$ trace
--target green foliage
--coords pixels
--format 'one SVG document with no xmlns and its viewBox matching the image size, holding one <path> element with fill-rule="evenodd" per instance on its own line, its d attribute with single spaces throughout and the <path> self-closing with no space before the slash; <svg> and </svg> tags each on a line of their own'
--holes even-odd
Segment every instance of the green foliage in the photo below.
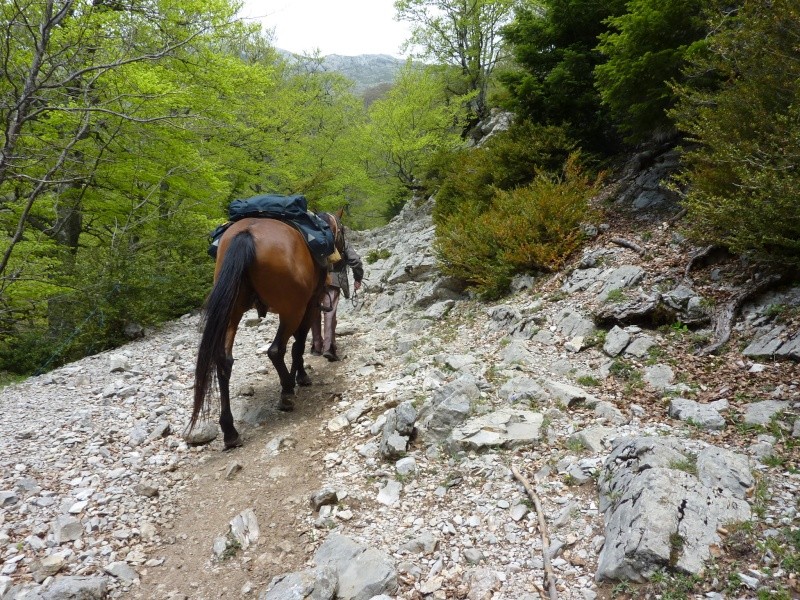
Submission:
<svg viewBox="0 0 800 600">
<path fill-rule="evenodd" d="M 530 184 L 507 191 L 497 191 L 490 204 L 484 208 L 472 203 L 462 206 L 461 210 L 441 219 L 437 226 L 436 248 L 445 273 L 459 278 L 476 287 L 479 292 L 488 297 L 496 297 L 507 291 L 513 274 L 533 270 L 551 271 L 558 268 L 570 253 L 579 246 L 582 238 L 579 225 L 588 215 L 587 200 L 598 188 L 578 166 L 576 156 L 567 159 L 561 178 L 541 171 Z"/>
<path fill-rule="evenodd" d="M 707 32 L 702 10 L 709 0 L 632 0 L 626 4 L 627 12 L 608 18 L 610 30 L 601 34 L 598 49 L 608 58 L 594 68 L 598 90 L 605 105 L 609 107 L 621 130 L 628 135 L 628 141 L 635 142 L 645 139 L 655 132 L 672 130 L 673 126 L 665 111 L 674 104 L 675 96 L 669 86 L 670 82 L 681 79 L 681 69 L 685 63 L 685 58 L 700 46 Z"/>
<path fill-rule="evenodd" d="M 673 332 L 681 335 L 685 335 L 689 333 L 689 329 L 688 326 L 680 321 L 677 321 L 671 325 L 670 328 Z"/>
<path fill-rule="evenodd" d="M 577 378 L 577 383 L 582 386 L 589 387 L 595 387 L 599 386 L 601 382 L 598 378 L 590 375 L 585 375 Z"/>
<path fill-rule="evenodd" d="M 608 372 L 613 376 L 625 382 L 625 392 L 628 393 L 644 387 L 643 374 L 629 360 L 617 357 L 613 360 Z"/>
<path fill-rule="evenodd" d="M 608 156 L 618 147 L 618 142 L 607 110 L 601 106 L 599 94 L 594 87 L 593 69 L 604 59 L 597 49 L 598 35 L 608 30 L 606 19 L 624 11 L 625 0 L 598 1 L 594 0 L 545 0 L 521 8 L 512 24 L 503 29 L 503 37 L 510 44 L 517 68 L 508 68 L 498 74 L 498 78 L 508 88 L 512 108 L 522 116 L 538 123 L 565 127 L 571 137 L 580 141 L 585 150 Z"/>
<path fill-rule="evenodd" d="M 697 455 L 688 455 L 685 459 L 673 461 L 669 465 L 670 468 L 688 473 L 695 476 L 698 474 L 697 463 Z"/>
<path fill-rule="evenodd" d="M 648 591 L 656 595 L 663 600 L 686 600 L 695 596 L 691 595 L 703 580 L 699 577 L 682 573 L 671 572 L 661 570 L 654 573 L 651 577 L 650 582 L 646 587 Z M 679 557 L 685 542 L 684 538 L 679 533 L 672 533 L 669 538 L 671 550 L 671 563 L 675 563 Z"/>
<path fill-rule="evenodd" d="M 466 117 L 464 103 L 457 99 L 449 99 L 444 83 L 433 69 L 416 67 L 409 62 L 400 72 L 393 88 L 382 98 L 372 103 L 369 112 L 370 121 L 368 136 L 378 160 L 374 169 L 379 176 L 402 186 L 403 192 L 412 191 L 419 186 L 419 181 L 433 155 L 439 152 L 450 152 L 462 145 L 460 134 Z"/>
<path fill-rule="evenodd" d="M 603 329 L 598 329 L 593 333 L 588 336 L 584 341 L 586 347 L 600 347 L 604 345 L 607 337 L 608 332 Z"/>
<path fill-rule="evenodd" d="M 385 248 L 379 249 L 373 249 L 367 252 L 365 256 L 365 260 L 368 264 L 372 264 L 380 260 L 388 258 L 391 256 L 391 252 Z"/>
<path fill-rule="evenodd" d="M 283 61 L 257 29 L 236 21 L 230 0 L 162 0 L 131 7 L 81 0 L 52 20 L 44 12 L 46 3 L 0 6 L 0 28 L 8 42 L 0 48 L 0 62 L 8 67 L 0 72 L 0 218 L 0 372 L 29 373 L 125 342 L 124 327 L 129 324 L 153 325 L 199 307 L 210 285 L 214 265 L 206 255 L 207 233 L 224 218 L 229 201 L 267 191 L 306 193 L 313 208 L 332 209 L 347 206 L 347 224 L 358 227 L 383 224 L 386 207 L 397 195 L 368 169 L 375 161 L 364 108 L 343 77 L 322 70 L 317 56 L 290 63 Z"/>
<path fill-rule="evenodd" d="M 694 240 L 726 246 L 735 253 L 744 254 L 779 265 L 800 266 L 800 224 L 796 201 L 800 193 L 800 174 L 796 168 L 800 145 L 800 10 L 794 1 L 780 0 L 769 4 L 744 3 L 738 11 L 728 12 L 714 25 L 716 33 L 710 40 L 708 52 L 696 59 L 686 73 L 689 81 L 697 74 L 714 73 L 721 84 L 715 90 L 687 84 L 676 88 L 680 101 L 672 114 L 679 128 L 699 144 L 685 155 L 689 169 L 684 180 L 690 187 L 685 201 L 690 217 L 690 235 Z"/>
<path fill-rule="evenodd" d="M 511 19 L 516 0 L 471 0 L 467 2 L 451 0 L 395 0 L 394 4 L 397 19 L 409 22 L 411 26 L 411 37 L 407 44 L 409 48 L 416 49 L 416 56 L 439 64 L 452 66 L 460 82 L 459 89 L 470 96 L 470 109 L 473 117 L 478 120 L 488 116 L 487 96 L 493 70 L 501 54 L 502 46 L 499 34 L 501 27 Z"/>
<path fill-rule="evenodd" d="M 539 172 L 558 173 L 575 145 L 567 136 L 562 128 L 537 125 L 527 122 L 520 122 L 511 126 L 509 130 L 492 136 L 482 147 L 458 151 L 447 155 L 440 153 L 436 158 L 424 181 L 425 189 L 438 189 L 433 216 L 435 222 L 440 223 L 467 205 L 471 206 L 481 212 L 489 206 L 498 190 L 509 190 L 530 184 Z"/>
<path fill-rule="evenodd" d="M 611 598 L 618 598 L 633 593 L 634 589 L 634 585 L 630 581 L 624 580 L 619 582 L 614 585 L 611 591 Z"/>
</svg>

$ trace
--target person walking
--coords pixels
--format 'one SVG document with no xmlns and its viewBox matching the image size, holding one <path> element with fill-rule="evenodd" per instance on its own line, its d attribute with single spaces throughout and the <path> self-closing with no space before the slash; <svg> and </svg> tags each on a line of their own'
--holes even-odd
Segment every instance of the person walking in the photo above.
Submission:
<svg viewBox="0 0 800 600">
<path fill-rule="evenodd" d="M 348 267 L 352 268 L 355 292 L 361 288 L 364 272 L 362 261 L 358 253 L 349 246 L 346 239 L 343 240 L 342 258 L 332 266 L 330 273 L 330 284 L 326 286 L 322 301 L 322 308 L 320 317 L 313 320 L 312 325 L 312 342 L 311 355 L 321 355 L 331 362 L 340 360 L 336 344 L 335 333 L 337 321 L 337 311 L 340 295 L 348 299 L 350 295 L 349 279 L 347 271 Z M 342 226 L 337 217 L 337 226 L 342 231 Z"/>
</svg>

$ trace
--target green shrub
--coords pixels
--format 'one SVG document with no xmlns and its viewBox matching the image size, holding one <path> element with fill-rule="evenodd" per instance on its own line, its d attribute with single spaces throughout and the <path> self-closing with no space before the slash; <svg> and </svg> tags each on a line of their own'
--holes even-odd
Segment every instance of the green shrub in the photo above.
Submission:
<svg viewBox="0 0 800 600">
<path fill-rule="evenodd" d="M 445 273 L 461 279 L 474 286 L 486 297 L 496 297 L 507 291 L 511 278 L 517 273 L 527 271 L 553 271 L 560 267 L 568 255 L 579 246 L 582 236 L 579 226 L 588 216 L 588 200 L 597 190 L 598 182 L 592 183 L 589 178 L 579 167 L 577 156 L 573 155 L 567 160 L 561 177 L 554 177 L 541 170 L 531 184 L 509 191 L 497 191 L 486 210 L 476 202 L 472 202 L 442 220 L 437 227 L 436 248 Z"/>
<path fill-rule="evenodd" d="M 126 342 L 125 327 L 131 323 L 153 326 L 198 308 L 211 287 L 214 263 L 205 253 L 207 241 L 198 231 L 208 230 L 203 221 L 198 225 L 175 216 L 169 222 L 175 229 L 139 230 L 136 236 L 120 236 L 117 245 L 79 253 L 70 271 L 52 279 L 61 284 L 61 292 L 29 302 L 29 308 L 10 326 L 3 325 L 0 335 L 0 372 L 23 375 L 50 370 L 70 361 L 115 347 Z"/>
<path fill-rule="evenodd" d="M 700 243 L 724 245 L 736 253 L 750 255 L 770 262 L 796 267 L 800 266 L 800 222 L 797 199 L 800 194 L 800 172 L 797 168 L 797 158 L 800 153 L 800 55 L 800 16 L 795 0 L 778 0 L 768 3 L 744 3 L 740 10 L 731 12 L 715 28 L 717 33 L 710 38 L 708 52 L 697 56 L 689 75 L 715 73 L 721 83 L 719 89 L 710 91 L 701 87 L 687 85 L 676 88 L 681 100 L 671 113 L 680 129 L 698 143 L 686 156 L 689 169 L 684 179 L 689 188 L 685 204 L 688 210 L 691 236 Z"/>
<path fill-rule="evenodd" d="M 373 249 L 367 252 L 365 256 L 365 261 L 369 264 L 373 264 L 379 260 L 388 258 L 391 256 L 391 252 L 387 249 L 383 248 L 384 249 Z"/>
<path fill-rule="evenodd" d="M 507 131 L 496 134 L 480 147 L 448 154 L 441 152 L 431 164 L 431 169 L 426 177 L 425 187 L 429 189 L 438 187 L 433 216 L 437 224 L 468 205 L 472 205 L 482 212 L 493 201 L 496 190 L 511 190 L 531 183 L 540 171 L 557 174 L 575 146 L 562 128 L 522 122 L 514 125 Z"/>
</svg>

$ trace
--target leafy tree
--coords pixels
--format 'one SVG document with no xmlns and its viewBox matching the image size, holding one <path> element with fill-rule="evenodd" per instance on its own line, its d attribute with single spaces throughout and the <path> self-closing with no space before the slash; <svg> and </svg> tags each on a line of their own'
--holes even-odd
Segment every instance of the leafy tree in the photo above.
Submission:
<svg viewBox="0 0 800 600">
<path fill-rule="evenodd" d="M 462 145 L 459 124 L 464 122 L 466 118 L 464 103 L 448 98 L 442 82 L 433 69 L 416 67 L 409 62 L 399 73 L 395 84 L 385 97 L 376 101 L 371 105 L 369 113 L 370 123 L 369 134 L 378 154 L 379 162 L 374 165 L 383 179 L 396 181 L 407 191 L 413 192 L 420 187 L 420 178 L 432 156 L 438 151 L 454 149 Z"/>
<path fill-rule="evenodd" d="M 60 2 L 7 2 L 0 7 L 0 26 L 7 41 L 0 49 L 0 60 L 5 67 L 0 76 L 0 121 L 4 126 L 0 142 L 0 231 L 0 330 L 4 342 L 37 330 L 46 321 L 53 337 L 83 317 L 66 309 L 63 299 L 83 287 L 77 278 L 83 263 L 97 262 L 84 253 L 121 240 L 127 231 L 135 247 L 141 240 L 140 225 L 155 220 L 146 211 L 163 220 L 170 218 L 170 209 L 161 202 L 170 186 L 192 189 L 188 181 L 198 182 L 202 161 L 191 161 L 197 154 L 180 145 L 181 133 L 191 128 L 191 95 L 198 90 L 188 74 L 194 61 L 202 60 L 215 33 L 228 24 L 234 13 L 228 2 L 135 2 L 127 4 L 67 0 Z M 213 177 L 194 190 L 194 198 L 217 188 Z M 173 152 L 187 160 L 183 163 L 167 159 Z"/>
<path fill-rule="evenodd" d="M 517 0 L 395 0 L 396 18 L 412 23 L 412 31 L 408 46 L 421 49 L 416 56 L 457 68 L 464 88 L 457 90 L 458 94 L 475 92 L 472 104 L 476 120 L 484 119 L 488 114 L 487 96 L 491 75 L 501 55 L 502 41 L 499 34 L 501 27 L 511 20 Z"/>
<path fill-rule="evenodd" d="M 702 10 L 709 0 L 631 0 L 627 5 L 627 12 L 608 18 L 610 30 L 601 34 L 598 48 L 608 59 L 594 67 L 598 87 L 604 104 L 608 107 L 630 142 L 639 142 L 655 133 L 674 131 L 674 126 L 665 112 L 674 104 L 675 98 L 669 83 L 681 79 L 681 70 L 685 64 L 685 59 L 703 40 L 708 31 Z"/>
<path fill-rule="evenodd" d="M 0 163 L 0 370 L 28 371 L 106 348 L 120 342 L 127 323 L 154 324 L 201 305 L 214 268 L 205 255 L 206 233 L 224 218 L 229 200 L 268 190 L 282 192 L 306 191 L 318 207 L 348 200 L 355 211 L 368 202 L 386 202 L 388 194 L 376 194 L 367 169 L 368 141 L 364 136 L 364 110 L 340 77 L 283 61 L 256 28 L 234 21 L 234 6 L 226 0 L 137 0 L 126 4 L 82 1 L 7 3 L 0 6 L 0 25 L 10 42 L 0 48 L 3 70 L 0 74 L 0 119 L 4 125 Z"/>
<path fill-rule="evenodd" d="M 677 124 L 697 145 L 686 154 L 688 194 L 685 200 L 691 234 L 699 241 L 727 246 L 731 250 L 784 266 L 800 267 L 800 212 L 798 208 L 800 177 L 797 167 L 800 156 L 800 7 L 792 0 L 775 0 L 769 3 L 745 2 L 735 11 L 721 3 L 709 28 L 716 33 L 710 38 L 708 52 L 695 56 L 686 72 L 685 83 L 674 88 L 680 100 L 671 114 Z M 716 76 L 717 87 L 698 85 L 709 72 Z"/>
<path fill-rule="evenodd" d="M 544 0 L 539 3 L 529 5 L 517 12 L 516 19 L 502 30 L 503 37 L 509 44 L 518 68 L 505 70 L 499 73 L 499 78 L 509 90 L 512 108 L 521 116 L 538 124 L 564 126 L 573 138 L 580 141 L 585 148 L 595 152 L 610 153 L 618 148 L 609 114 L 601 107 L 599 95 L 594 87 L 593 70 L 604 59 L 596 48 L 599 35 L 607 30 L 606 19 L 623 11 L 626 0 Z"/>
</svg>

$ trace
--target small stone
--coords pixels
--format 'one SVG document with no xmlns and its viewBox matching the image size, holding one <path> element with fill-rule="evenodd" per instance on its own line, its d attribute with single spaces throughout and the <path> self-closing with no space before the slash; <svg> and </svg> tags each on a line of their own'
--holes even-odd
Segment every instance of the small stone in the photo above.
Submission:
<svg viewBox="0 0 800 600">
<path fill-rule="evenodd" d="M 389 506 L 396 504 L 399 500 L 401 490 L 403 486 L 399 481 L 390 480 L 379 492 L 376 500 L 380 503 Z"/>
<path fill-rule="evenodd" d="M 49 556 L 44 557 L 40 560 L 36 560 L 32 563 L 30 568 L 34 579 L 37 583 L 42 583 L 46 578 L 54 575 L 60 571 L 66 564 L 66 560 L 65 553 L 56 553 Z"/>
<path fill-rule="evenodd" d="M 136 583 L 139 581 L 139 577 L 135 570 L 125 562 L 118 561 L 109 564 L 103 569 L 108 573 L 120 580 L 124 585 L 128 585 Z"/>
<path fill-rule="evenodd" d="M 231 520 L 230 525 L 231 534 L 243 549 L 247 549 L 250 545 L 256 543 L 259 537 L 260 532 L 256 516 L 252 509 L 246 509 Z"/>
<path fill-rule="evenodd" d="M 196 424 L 194 428 L 184 434 L 184 439 L 188 445 L 199 445 L 206 444 L 216 439 L 219 433 L 219 428 L 217 424 L 209 421 L 203 421 Z"/>
<path fill-rule="evenodd" d="M 335 489 L 329 487 L 325 487 L 312 494 L 310 501 L 312 510 L 317 511 L 324 505 L 335 505 L 338 501 L 338 495 Z"/>
<path fill-rule="evenodd" d="M 432 594 L 441 588 L 443 583 L 443 577 L 437 576 L 428 579 L 420 584 L 420 592 L 423 594 Z"/>
<path fill-rule="evenodd" d="M 225 551 L 227 547 L 227 538 L 224 536 L 217 536 L 214 540 L 212 547 L 212 551 L 218 558 L 222 556 Z"/>
<path fill-rule="evenodd" d="M 478 565 L 484 558 L 483 553 L 479 550 L 475 548 L 466 548 L 463 554 L 465 559 L 468 564 L 474 565 Z"/>
<path fill-rule="evenodd" d="M 416 465 L 416 461 L 413 457 L 405 457 L 397 461 L 395 468 L 398 474 L 405 476 L 415 473 L 417 468 Z"/>
<path fill-rule="evenodd" d="M 17 495 L 14 491 L 7 490 L 5 491 L 0 491 L 0 507 L 6 507 L 11 506 L 15 504 L 19 501 L 19 497 Z"/>
<path fill-rule="evenodd" d="M 67 542 L 74 541 L 80 538 L 83 533 L 83 528 L 79 520 L 70 516 L 63 515 L 56 518 L 51 527 L 54 536 L 55 544 L 61 544 Z"/>
<path fill-rule="evenodd" d="M 226 471 L 226 479 L 230 480 L 238 473 L 244 468 L 239 462 L 234 461 L 227 466 Z"/>
<path fill-rule="evenodd" d="M 329 421 L 327 426 L 329 431 L 333 432 L 337 432 L 342 430 L 348 427 L 351 424 L 346 415 L 340 414 L 335 417 Z"/>
<path fill-rule="evenodd" d="M 526 516 L 529 511 L 528 507 L 522 504 L 517 504 L 512 507 L 510 513 L 511 516 L 514 521 L 519 521 Z"/>
<path fill-rule="evenodd" d="M 150 482 L 143 481 L 135 485 L 134 489 L 136 493 L 142 496 L 151 498 L 159 495 L 159 491 L 157 487 Z"/>
</svg>

